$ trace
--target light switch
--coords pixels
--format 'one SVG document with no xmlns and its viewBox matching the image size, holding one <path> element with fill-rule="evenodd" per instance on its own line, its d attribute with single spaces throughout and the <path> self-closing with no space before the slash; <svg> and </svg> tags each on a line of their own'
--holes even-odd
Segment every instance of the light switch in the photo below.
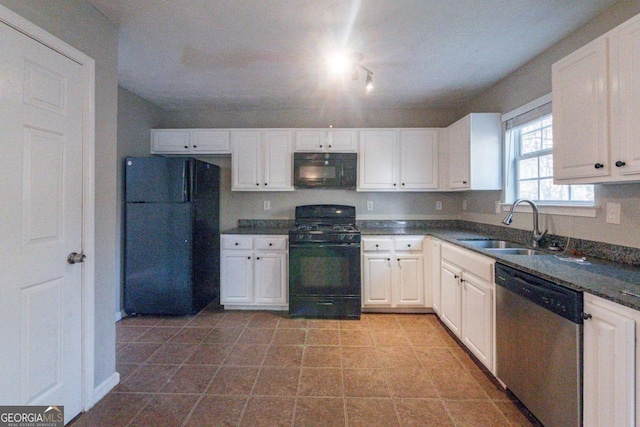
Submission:
<svg viewBox="0 0 640 427">
<path fill-rule="evenodd" d="M 374 209 L 373 205 L 373 201 L 367 201 L 366 207 L 367 211 L 372 211 Z"/>
<path fill-rule="evenodd" d="M 621 205 L 618 203 L 607 203 L 606 218 L 606 223 L 616 224 L 620 224 L 621 214 Z"/>
<path fill-rule="evenodd" d="M 462 210 L 465 211 L 466 211 L 467 207 L 467 199 L 463 199 L 462 204 Z"/>
<path fill-rule="evenodd" d="M 442 210 L 442 201 L 436 201 L 436 210 Z"/>
<path fill-rule="evenodd" d="M 266 210 L 270 210 L 270 201 L 266 200 L 267 201 L 263 201 L 263 209 Z"/>
</svg>

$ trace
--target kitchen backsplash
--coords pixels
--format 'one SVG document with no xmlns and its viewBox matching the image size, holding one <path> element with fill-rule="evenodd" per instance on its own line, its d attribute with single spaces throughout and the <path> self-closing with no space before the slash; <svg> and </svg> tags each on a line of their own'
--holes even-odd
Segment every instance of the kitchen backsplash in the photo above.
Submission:
<svg viewBox="0 0 640 427">
<path fill-rule="evenodd" d="M 453 228 L 467 230 L 497 238 L 516 242 L 527 245 L 531 244 L 531 231 L 460 220 L 358 220 L 357 225 L 363 229 L 390 229 L 390 234 L 393 228 L 414 229 L 432 229 Z M 640 249 L 636 248 L 586 240 L 571 237 L 548 234 L 544 237 L 540 245 L 543 249 L 553 245 L 563 248 L 563 252 L 593 257 L 617 263 L 640 266 Z M 245 228 L 256 228 L 285 229 L 293 227 L 295 220 L 242 219 L 241 219 L 238 222 L 238 227 Z"/>
</svg>

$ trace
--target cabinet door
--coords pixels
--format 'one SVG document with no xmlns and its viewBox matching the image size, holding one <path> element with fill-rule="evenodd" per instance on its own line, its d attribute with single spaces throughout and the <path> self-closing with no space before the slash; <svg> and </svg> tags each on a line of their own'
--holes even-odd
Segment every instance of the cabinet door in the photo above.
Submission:
<svg viewBox="0 0 640 427">
<path fill-rule="evenodd" d="M 192 152 L 200 154 L 231 154 L 230 138 L 229 130 L 199 129 L 195 129 L 191 131 Z"/>
<path fill-rule="evenodd" d="M 390 307 L 392 303 L 391 288 L 392 279 L 391 258 L 390 254 L 364 254 L 363 259 L 363 308 L 368 306 L 375 307 L 386 306 Z"/>
<path fill-rule="evenodd" d="M 471 274 L 465 272 L 463 277 L 462 290 L 462 341 L 471 351 L 488 369 L 493 370 L 493 326 L 494 322 L 493 299 L 493 285 Z"/>
<path fill-rule="evenodd" d="M 449 171 L 449 189 L 466 189 L 470 187 L 470 140 L 471 136 L 470 131 L 470 116 L 467 116 L 453 124 L 448 128 L 449 136 L 449 151 L 448 155 Z"/>
<path fill-rule="evenodd" d="M 590 427 L 601 426 L 634 426 L 633 414 L 634 410 L 634 331 L 635 323 L 633 319 L 600 306 L 592 304 L 585 298 L 585 313 L 592 316 L 584 324 L 584 426 Z"/>
<path fill-rule="evenodd" d="M 398 158 L 397 135 L 397 131 L 382 130 L 380 131 L 364 131 L 360 132 L 360 146 L 358 160 L 359 179 L 358 186 L 358 190 L 396 190 L 398 179 Z"/>
<path fill-rule="evenodd" d="M 252 252 L 248 251 L 223 251 L 221 255 L 221 304 L 253 303 L 254 299 L 253 270 L 253 259 Z"/>
<path fill-rule="evenodd" d="M 424 256 L 420 253 L 414 254 L 403 254 L 395 256 L 395 273 L 393 282 L 394 298 L 394 306 L 402 306 L 425 307 L 425 301 L 424 266 Z"/>
<path fill-rule="evenodd" d="M 441 303 L 440 305 L 441 319 L 450 329 L 456 336 L 460 337 L 461 317 L 461 288 L 460 284 L 461 272 L 459 268 L 444 261 L 441 261 Z"/>
<path fill-rule="evenodd" d="M 295 151 L 300 152 L 321 152 L 326 150 L 327 130 L 321 129 L 307 129 L 305 130 L 300 130 L 296 131 Z"/>
<path fill-rule="evenodd" d="M 601 177 L 609 175 L 611 167 L 609 163 L 609 140 L 608 129 L 609 125 L 608 102 L 608 38 L 603 36 L 555 63 L 552 68 L 553 104 L 553 132 L 554 146 L 553 150 L 554 170 L 554 178 L 568 184 L 573 179 Z"/>
<path fill-rule="evenodd" d="M 262 160 L 261 149 L 261 131 L 232 131 L 231 135 L 232 149 L 232 190 L 259 190 L 263 183 L 261 167 Z"/>
<path fill-rule="evenodd" d="M 357 131 L 353 130 L 330 130 L 328 133 L 327 150 L 333 152 L 356 152 L 358 147 Z"/>
<path fill-rule="evenodd" d="M 256 302 L 264 304 L 287 304 L 287 257 L 285 253 L 255 252 L 255 268 Z"/>
<path fill-rule="evenodd" d="M 612 100 L 613 104 L 611 129 L 612 133 L 612 167 L 615 173 L 625 176 L 640 174 L 640 120 L 637 119 L 640 115 L 640 17 L 636 17 L 622 25 L 615 31 L 615 36 L 611 38 L 613 55 L 612 72 L 618 84 L 613 86 Z M 632 176 L 628 179 L 639 179 Z"/>
<path fill-rule="evenodd" d="M 407 130 L 400 132 L 400 139 L 399 143 L 400 151 L 399 155 L 400 163 L 399 169 L 400 177 L 400 189 L 411 191 L 421 190 L 438 189 L 438 130 Z"/>
<path fill-rule="evenodd" d="M 190 153 L 191 146 L 189 130 L 165 129 L 153 129 L 151 132 L 151 153 L 168 154 L 186 154 Z"/>
<path fill-rule="evenodd" d="M 441 314 L 441 242 L 437 240 L 431 240 L 430 255 L 431 279 L 433 302 L 432 302 L 434 311 L 440 316 Z"/>
<path fill-rule="evenodd" d="M 264 180 L 262 190 L 293 190 L 292 169 L 292 132 L 287 130 L 279 131 L 270 130 L 265 132 L 264 138 Z"/>
</svg>

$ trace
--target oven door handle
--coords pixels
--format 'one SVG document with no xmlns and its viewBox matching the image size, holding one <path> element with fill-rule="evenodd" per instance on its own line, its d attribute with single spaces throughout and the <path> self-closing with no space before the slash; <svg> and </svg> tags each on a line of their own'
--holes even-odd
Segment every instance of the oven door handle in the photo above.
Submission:
<svg viewBox="0 0 640 427">
<path fill-rule="evenodd" d="M 342 247 L 358 249 L 360 248 L 360 243 L 320 243 L 314 242 L 316 243 L 299 243 L 289 244 L 290 249 L 295 248 L 325 248 Z"/>
</svg>

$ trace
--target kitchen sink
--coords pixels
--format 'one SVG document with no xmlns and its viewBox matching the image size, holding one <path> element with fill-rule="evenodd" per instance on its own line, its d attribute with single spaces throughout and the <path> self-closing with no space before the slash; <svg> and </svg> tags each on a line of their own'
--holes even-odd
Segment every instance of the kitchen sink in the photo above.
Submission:
<svg viewBox="0 0 640 427">
<path fill-rule="evenodd" d="M 545 255 L 545 253 L 540 251 L 535 250 L 522 247 L 518 247 L 514 248 L 485 248 L 486 251 L 492 253 L 496 254 L 509 255 L 525 255 L 529 256 L 536 255 Z"/>
<path fill-rule="evenodd" d="M 485 239 L 458 239 L 462 242 L 476 248 L 485 249 L 527 249 L 525 246 L 520 244 L 503 240 Z"/>
</svg>

